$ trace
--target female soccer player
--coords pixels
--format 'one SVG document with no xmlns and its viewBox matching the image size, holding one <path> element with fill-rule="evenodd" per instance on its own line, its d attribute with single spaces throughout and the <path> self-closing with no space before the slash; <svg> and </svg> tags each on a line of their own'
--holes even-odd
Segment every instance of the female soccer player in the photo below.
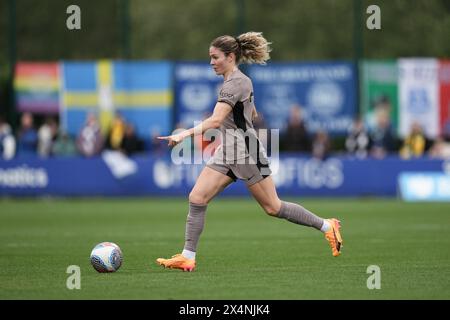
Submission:
<svg viewBox="0 0 450 320">
<path fill-rule="evenodd" d="M 222 145 L 218 147 L 214 155 L 208 162 L 199 176 L 189 196 L 189 212 L 187 218 L 185 233 L 185 245 L 181 254 L 177 254 L 168 259 L 158 258 L 157 263 L 165 267 L 179 269 L 186 271 L 194 271 L 196 264 L 195 260 L 198 241 L 204 226 L 205 216 L 208 203 L 219 193 L 231 183 L 237 179 L 245 181 L 250 192 L 267 214 L 298 224 L 315 228 L 323 232 L 331 247 L 333 256 L 339 256 L 343 241 L 339 231 L 341 223 L 336 219 L 324 219 L 317 216 L 298 204 L 282 201 L 278 197 L 264 149 L 258 140 L 252 122 L 257 114 L 253 99 L 253 88 L 251 79 L 242 73 L 237 66 L 241 63 L 252 63 L 265 64 L 269 57 L 270 45 L 261 33 L 249 32 L 236 37 L 228 36 L 221 36 L 212 41 L 209 49 L 210 63 L 217 75 L 222 75 L 224 80 L 212 115 L 195 127 L 174 135 L 158 138 L 167 140 L 169 146 L 173 146 L 181 142 L 185 138 L 201 134 L 210 129 L 220 128 L 222 135 Z"/>
</svg>

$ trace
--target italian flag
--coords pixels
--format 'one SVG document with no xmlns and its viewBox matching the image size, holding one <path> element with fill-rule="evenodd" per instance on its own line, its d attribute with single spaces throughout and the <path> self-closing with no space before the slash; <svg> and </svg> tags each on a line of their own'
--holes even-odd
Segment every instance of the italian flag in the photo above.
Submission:
<svg viewBox="0 0 450 320">
<path fill-rule="evenodd" d="M 435 138 L 441 134 L 446 123 L 450 122 L 450 60 L 440 60 L 432 58 L 403 58 L 396 60 L 364 61 L 362 65 L 361 100 L 362 111 L 366 120 L 371 118 L 371 113 L 373 113 L 374 103 L 378 97 L 385 97 L 389 99 L 391 107 L 391 121 L 399 136 L 403 138 L 409 134 L 413 123 L 416 122 L 420 124 L 428 138 Z"/>
</svg>

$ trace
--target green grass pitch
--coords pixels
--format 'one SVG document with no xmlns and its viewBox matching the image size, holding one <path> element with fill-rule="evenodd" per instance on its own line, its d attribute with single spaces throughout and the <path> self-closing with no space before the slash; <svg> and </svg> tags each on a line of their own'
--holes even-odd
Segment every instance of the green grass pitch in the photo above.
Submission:
<svg viewBox="0 0 450 320">
<path fill-rule="evenodd" d="M 300 203 L 319 215 L 326 217 L 336 216 L 342 220 L 344 244 L 341 257 L 334 258 L 326 241 L 320 232 L 265 215 L 254 200 L 248 199 L 216 199 L 209 204 L 205 229 L 199 244 L 196 271 L 191 273 L 165 269 L 155 264 L 155 259 L 177 253 L 182 249 L 188 200 L 179 198 L 155 199 L 0 199 L 0 299 L 271 299 L 450 299 L 450 203 L 406 203 L 393 199 L 288 199 Z M 124 254 L 124 263 L 117 273 L 99 274 L 90 266 L 89 255 L 96 243 L 110 241 L 118 243 Z M 66 272 L 68 265 L 78 265 L 81 269 L 81 290 L 66 289 L 66 280 L 71 275 Z M 381 289 L 368 290 L 367 285 L 367 267 L 376 264 L 381 269 Z"/>
</svg>

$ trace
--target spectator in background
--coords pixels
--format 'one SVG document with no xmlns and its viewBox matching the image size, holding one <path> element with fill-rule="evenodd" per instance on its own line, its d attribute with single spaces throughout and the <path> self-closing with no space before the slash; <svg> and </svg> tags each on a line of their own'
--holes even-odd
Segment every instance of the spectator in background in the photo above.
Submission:
<svg viewBox="0 0 450 320">
<path fill-rule="evenodd" d="M 378 123 L 378 117 L 379 119 L 380 115 L 384 115 L 388 114 L 389 118 L 392 110 L 391 102 L 389 97 L 385 95 L 381 95 L 381 96 L 376 97 L 372 103 L 373 105 L 373 110 L 367 113 L 366 116 L 366 126 L 370 132 L 374 131 L 377 127 Z"/>
<path fill-rule="evenodd" d="M 450 142 L 448 142 L 442 137 L 438 137 L 434 142 L 428 152 L 428 156 L 433 159 L 435 159 L 450 160 Z"/>
<path fill-rule="evenodd" d="M 396 138 L 393 132 L 390 119 L 390 115 L 388 111 L 389 110 L 381 109 L 377 112 L 376 124 L 370 135 L 370 138 L 372 142 L 371 147 L 371 155 L 377 159 L 381 159 L 385 157 L 388 153 L 395 151 L 397 147 L 397 143 Z"/>
<path fill-rule="evenodd" d="M 2 116 L 0 116 L 0 151 L 1 159 L 8 160 L 12 159 L 15 155 L 16 147 L 16 142 L 11 129 L 10 125 L 6 122 Z"/>
<path fill-rule="evenodd" d="M 125 155 L 129 156 L 135 153 L 142 151 L 143 147 L 142 144 L 143 144 L 141 140 L 139 139 L 135 133 L 135 129 L 133 125 L 128 123 L 125 126 L 125 130 L 124 135 L 121 141 L 120 149 Z"/>
<path fill-rule="evenodd" d="M 31 113 L 26 112 L 22 114 L 21 119 L 21 123 L 20 127 L 18 131 L 17 140 L 17 152 L 20 157 L 26 157 L 35 156 L 37 152 L 37 148 L 38 138 L 37 133 L 33 126 L 33 121 L 34 123 L 33 117 Z"/>
<path fill-rule="evenodd" d="M 122 140 L 124 137 L 126 124 L 124 120 L 120 114 L 116 114 L 112 122 L 111 129 L 108 135 L 107 142 L 107 147 L 114 150 L 118 150 L 121 148 Z"/>
<path fill-rule="evenodd" d="M 412 157 L 420 157 L 424 155 L 426 144 L 426 138 L 423 132 L 422 127 L 416 122 L 412 125 L 410 134 L 406 137 L 401 148 L 399 153 L 401 157 L 405 159 L 409 159 Z"/>
<path fill-rule="evenodd" d="M 345 146 L 348 154 L 357 158 L 362 159 L 366 158 L 368 155 L 370 144 L 370 139 L 369 135 L 366 131 L 362 119 L 355 119 L 347 137 L 345 142 Z"/>
<path fill-rule="evenodd" d="M 104 143 L 100 128 L 96 115 L 92 113 L 88 114 L 86 122 L 84 126 L 81 130 L 77 138 L 76 143 L 77 148 L 79 153 L 86 157 L 91 157 L 97 155 L 102 151 Z"/>
<path fill-rule="evenodd" d="M 58 157 L 72 157 L 77 155 L 77 148 L 75 142 L 70 136 L 68 133 L 64 132 L 60 132 L 57 136 L 57 137 L 52 146 L 52 155 Z"/>
<path fill-rule="evenodd" d="M 45 158 L 50 156 L 52 151 L 52 146 L 57 135 L 58 131 L 58 126 L 56 122 L 52 117 L 47 117 L 43 125 L 39 128 L 38 133 L 38 155 Z"/>
<path fill-rule="evenodd" d="M 328 157 L 331 150 L 331 143 L 329 137 L 329 136 L 326 131 L 322 130 L 319 130 L 314 137 L 312 144 L 312 156 L 317 159 L 323 160 L 327 158 Z"/>
<path fill-rule="evenodd" d="M 298 151 L 307 152 L 311 151 L 311 143 L 304 121 L 302 117 L 302 109 L 300 105 L 295 104 L 291 107 L 290 112 L 289 122 L 286 130 L 282 138 L 282 149 L 286 151 Z"/>
</svg>

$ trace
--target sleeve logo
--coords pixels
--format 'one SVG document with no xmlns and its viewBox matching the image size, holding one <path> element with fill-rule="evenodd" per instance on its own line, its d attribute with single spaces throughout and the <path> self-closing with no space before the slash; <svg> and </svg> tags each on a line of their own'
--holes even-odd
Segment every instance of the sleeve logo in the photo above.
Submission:
<svg viewBox="0 0 450 320">
<path fill-rule="evenodd" d="M 223 92 L 225 91 L 220 91 L 219 95 L 221 99 L 222 98 L 226 98 L 233 99 L 234 97 L 234 95 L 229 93 Z"/>
</svg>

